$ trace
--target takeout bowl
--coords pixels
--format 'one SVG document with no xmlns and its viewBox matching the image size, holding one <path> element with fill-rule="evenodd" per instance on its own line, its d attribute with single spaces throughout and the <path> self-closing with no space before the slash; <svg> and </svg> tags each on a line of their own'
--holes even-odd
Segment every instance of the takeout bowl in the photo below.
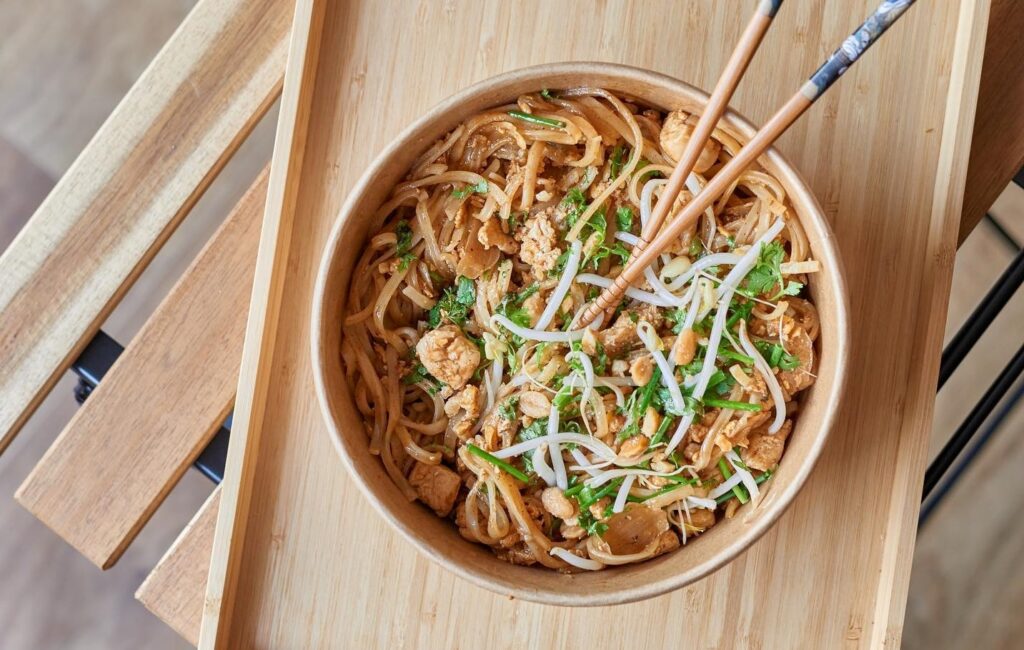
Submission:
<svg viewBox="0 0 1024 650">
<path fill-rule="evenodd" d="M 379 459 L 368 452 L 368 439 L 346 383 L 340 361 L 341 326 L 352 269 L 367 241 L 370 218 L 421 153 L 471 114 L 512 101 L 521 94 L 547 88 L 595 86 L 631 96 L 658 108 L 701 112 L 708 95 L 685 83 L 651 71 L 605 63 L 558 63 L 520 69 L 479 82 L 430 109 L 383 150 L 349 194 L 323 254 L 315 291 L 312 321 L 312 353 L 316 388 L 331 438 L 356 483 L 379 514 L 426 557 L 475 584 L 505 596 L 560 606 L 591 606 L 624 603 L 660 595 L 693 582 L 727 564 L 767 531 L 795 498 L 817 460 L 833 424 L 844 384 L 848 342 L 846 291 L 834 238 L 823 212 L 798 172 L 776 150 L 769 150 L 758 162 L 782 182 L 808 237 L 813 257 L 822 263 L 822 271 L 812 275 L 809 288 L 820 315 L 821 333 L 817 343 L 819 362 L 816 383 L 801 395 L 802 408 L 775 476 L 763 487 L 764 497 L 757 509 L 742 507 L 735 518 L 721 522 L 677 551 L 639 564 L 565 575 L 544 568 L 516 566 L 497 559 L 487 547 L 464 540 L 450 521 L 441 519 L 420 503 L 407 501 L 389 478 Z M 730 111 L 720 124 L 743 143 L 756 131 L 747 120 Z"/>
</svg>

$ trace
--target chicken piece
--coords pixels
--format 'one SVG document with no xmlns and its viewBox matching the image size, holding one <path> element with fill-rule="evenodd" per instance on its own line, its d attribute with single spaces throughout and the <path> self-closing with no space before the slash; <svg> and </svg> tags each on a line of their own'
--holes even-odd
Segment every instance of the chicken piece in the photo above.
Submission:
<svg viewBox="0 0 1024 650">
<path fill-rule="evenodd" d="M 471 437 L 473 428 L 480 416 L 481 409 L 479 398 L 481 393 L 475 385 L 467 385 L 444 403 L 444 411 L 449 418 L 448 430 L 452 432 L 460 439 L 465 441 Z"/>
<path fill-rule="evenodd" d="M 545 279 L 550 271 L 555 268 L 558 259 L 562 252 L 558 247 L 559 233 L 552 219 L 551 209 L 539 212 L 528 218 L 524 224 L 517 230 L 515 237 L 521 244 L 519 255 L 522 262 L 530 266 L 534 277 L 537 281 Z"/>
<path fill-rule="evenodd" d="M 804 329 L 797 326 L 788 332 L 784 332 L 783 340 L 787 351 L 799 360 L 799 366 L 790 370 L 780 370 L 777 376 L 782 387 L 790 396 L 811 386 L 816 379 L 813 373 L 814 359 L 813 341 Z"/>
<path fill-rule="evenodd" d="M 766 471 L 777 465 L 783 454 L 785 442 L 792 429 L 792 420 L 786 420 L 780 430 L 774 434 L 768 433 L 768 424 L 760 427 L 749 435 L 749 445 L 742 455 L 743 462 L 752 469 Z"/>
<path fill-rule="evenodd" d="M 420 500 L 434 511 L 438 516 L 445 517 L 450 513 L 454 505 L 461 486 L 461 480 L 455 472 L 443 465 L 430 465 L 416 461 L 414 467 L 409 476 L 409 482 L 416 492 Z"/>
<path fill-rule="evenodd" d="M 513 237 L 503 231 L 500 220 L 493 217 L 483 223 L 478 232 L 477 237 L 480 243 L 488 250 L 494 247 L 507 254 L 514 254 L 518 252 L 518 244 Z"/>
<path fill-rule="evenodd" d="M 641 320 L 647 321 L 657 330 L 663 326 L 664 318 L 654 305 L 643 304 L 627 310 L 620 314 L 611 327 L 601 332 L 599 336 L 608 356 L 613 359 L 621 356 L 640 343 L 636 326 Z"/>
<path fill-rule="evenodd" d="M 463 388 L 472 376 L 480 362 L 480 353 L 477 347 L 463 335 L 457 326 L 450 324 L 425 333 L 416 346 L 416 351 L 420 361 L 429 373 L 455 390 Z"/>
<path fill-rule="evenodd" d="M 678 110 L 672 112 L 666 117 L 659 136 L 661 148 L 674 164 L 683 155 L 697 121 L 696 116 L 691 116 L 684 112 Z M 694 172 L 701 173 L 705 172 L 716 162 L 722 144 L 710 137 L 705 144 L 693 168 Z"/>
</svg>

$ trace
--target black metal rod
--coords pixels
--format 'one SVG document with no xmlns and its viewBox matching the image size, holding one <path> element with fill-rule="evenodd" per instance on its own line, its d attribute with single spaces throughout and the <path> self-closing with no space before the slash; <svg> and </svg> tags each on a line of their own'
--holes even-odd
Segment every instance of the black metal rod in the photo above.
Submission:
<svg viewBox="0 0 1024 650">
<path fill-rule="evenodd" d="M 941 360 L 938 388 L 940 390 L 982 335 L 1024 281 L 1024 252 L 1020 252 L 989 291 L 943 351 Z"/>
<path fill-rule="evenodd" d="M 1021 245 L 1012 234 L 1008 232 L 998 220 L 989 212 L 984 215 L 985 220 L 1009 248 L 1015 252 L 1021 251 Z"/>
<path fill-rule="evenodd" d="M 999 408 L 976 438 L 974 442 L 963 454 L 943 478 L 930 496 L 923 500 L 922 506 L 919 516 L 918 528 L 923 527 L 940 504 L 1009 416 L 1024 396 L 1024 381 L 1018 383 L 1014 391 Z"/>
<path fill-rule="evenodd" d="M 1024 370 L 1024 345 L 1022 345 L 1005 368 L 1001 372 L 927 469 L 925 479 L 922 498 L 927 498 L 957 457 Z"/>
<path fill-rule="evenodd" d="M 75 396 L 78 403 L 83 403 L 113 365 L 125 348 L 103 331 L 99 331 L 71 366 L 71 370 L 79 377 L 79 383 L 75 390 Z M 212 481 L 218 483 L 222 480 L 232 419 L 230 413 L 225 422 L 194 463 L 195 467 Z"/>
</svg>

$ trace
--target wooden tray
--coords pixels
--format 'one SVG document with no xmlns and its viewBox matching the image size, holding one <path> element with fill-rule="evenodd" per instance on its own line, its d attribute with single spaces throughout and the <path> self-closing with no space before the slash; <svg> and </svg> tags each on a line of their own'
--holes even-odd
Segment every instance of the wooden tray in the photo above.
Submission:
<svg viewBox="0 0 1024 650">
<path fill-rule="evenodd" d="M 200 645 L 204 647 L 679 647 L 823 647 L 899 644 L 932 405 L 989 2 L 920 3 L 778 146 L 803 171 L 829 216 L 848 266 L 854 351 L 840 424 L 807 487 L 775 528 L 730 566 L 689 588 L 646 602 L 609 608 L 566 609 L 502 599 L 453 577 L 420 557 L 387 527 L 350 482 L 327 437 L 312 386 L 309 345 L 310 299 L 322 247 L 348 189 L 387 141 L 428 107 L 473 81 L 513 68 L 556 60 L 607 60 L 651 68 L 709 88 L 756 3 L 681 2 L 593 3 L 496 2 L 394 3 L 384 12 L 370 3 L 299 0 L 235 414 L 236 420 L 218 523 Z M 875 0 L 828 4 L 813 0 L 787 2 L 733 103 L 754 121 L 765 118 L 875 4 Z"/>
</svg>

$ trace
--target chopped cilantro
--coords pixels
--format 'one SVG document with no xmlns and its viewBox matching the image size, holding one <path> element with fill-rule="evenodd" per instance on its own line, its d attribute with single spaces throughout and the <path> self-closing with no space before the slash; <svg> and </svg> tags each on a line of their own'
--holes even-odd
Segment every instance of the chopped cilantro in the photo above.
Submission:
<svg viewBox="0 0 1024 650">
<path fill-rule="evenodd" d="M 621 206 L 616 209 L 616 223 L 619 231 L 630 232 L 633 226 L 634 216 L 633 211 L 628 207 Z"/>
<path fill-rule="evenodd" d="M 613 180 L 617 178 L 621 171 L 623 164 L 623 160 L 625 149 L 620 143 L 613 148 L 610 158 L 610 178 Z"/>
<path fill-rule="evenodd" d="M 499 414 L 505 421 L 514 421 L 516 418 L 516 409 L 518 404 L 519 398 L 518 396 L 512 396 L 501 403 L 498 408 Z"/>
<path fill-rule="evenodd" d="M 407 374 L 402 379 L 402 384 L 409 385 L 423 383 L 427 385 L 429 394 L 433 395 L 442 389 L 445 385 L 430 374 L 422 364 L 417 364 L 411 368 Z"/>
<path fill-rule="evenodd" d="M 548 418 L 540 418 L 532 422 L 529 426 L 521 428 L 516 437 L 516 442 L 523 442 L 547 435 L 547 430 Z M 532 455 L 524 453 L 521 457 L 525 470 L 530 473 L 534 473 L 534 467 L 532 461 Z"/>
<path fill-rule="evenodd" d="M 446 318 L 454 324 L 461 326 L 465 323 L 469 309 L 474 304 L 476 297 L 475 286 L 472 280 L 461 275 L 457 280 L 455 287 L 449 287 L 444 290 L 442 296 L 428 313 L 428 324 L 432 329 L 440 326 L 442 319 Z"/>
<path fill-rule="evenodd" d="M 785 255 L 785 251 L 781 242 L 774 241 L 762 246 L 758 256 L 758 262 L 746 277 L 746 289 L 756 295 L 766 294 L 776 287 L 779 287 L 778 293 L 773 296 L 773 300 L 785 295 L 795 296 L 799 294 L 803 287 L 801 283 L 793 281 L 784 282 L 780 267 Z"/>
<path fill-rule="evenodd" d="M 482 180 L 477 183 L 470 185 L 466 185 L 460 188 L 456 189 L 452 192 L 452 197 L 456 199 L 461 199 L 473 193 L 484 194 L 488 192 L 488 184 L 486 180 Z"/>
<path fill-rule="evenodd" d="M 546 88 L 541 90 L 540 95 L 545 99 L 549 101 L 556 97 L 549 89 Z"/>
<path fill-rule="evenodd" d="M 667 322 L 671 324 L 671 331 L 676 334 L 680 333 L 684 327 L 687 310 L 682 307 L 676 307 L 676 308 L 664 314 Z"/>
<path fill-rule="evenodd" d="M 397 223 L 395 232 L 397 240 L 396 243 L 396 256 L 400 261 L 398 268 L 399 271 L 405 271 L 411 262 L 417 258 L 411 253 L 411 249 L 413 233 L 410 225 L 407 220 L 403 219 Z"/>
</svg>

